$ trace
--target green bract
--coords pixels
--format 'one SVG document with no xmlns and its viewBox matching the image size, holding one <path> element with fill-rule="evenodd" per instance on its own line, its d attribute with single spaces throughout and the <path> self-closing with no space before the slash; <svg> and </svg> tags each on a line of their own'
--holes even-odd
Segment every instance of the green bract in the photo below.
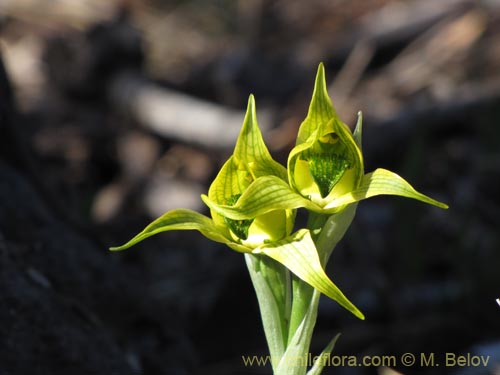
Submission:
<svg viewBox="0 0 500 375">
<path fill-rule="evenodd" d="M 257 123 L 254 98 L 250 95 L 246 116 L 232 156 L 224 164 L 209 189 L 208 196 L 203 195 L 202 199 L 211 208 L 211 219 L 192 210 L 179 209 L 168 212 L 148 225 L 144 230 L 122 246 L 110 250 L 123 250 L 157 233 L 173 230 L 197 230 L 211 240 L 225 244 L 236 251 L 270 257 L 285 266 L 298 277 L 322 293 L 335 300 L 358 317 L 363 318 L 362 314 L 343 294 L 328 277 L 323 270 L 314 242 L 308 230 L 302 229 L 292 234 L 296 207 L 300 206 L 274 204 L 264 209 L 254 210 L 253 203 L 260 207 L 260 197 L 265 191 L 255 192 L 255 187 L 271 179 L 271 186 L 288 186 L 286 168 L 273 160 L 264 142 Z M 241 208 L 242 201 L 248 207 Z"/>
</svg>

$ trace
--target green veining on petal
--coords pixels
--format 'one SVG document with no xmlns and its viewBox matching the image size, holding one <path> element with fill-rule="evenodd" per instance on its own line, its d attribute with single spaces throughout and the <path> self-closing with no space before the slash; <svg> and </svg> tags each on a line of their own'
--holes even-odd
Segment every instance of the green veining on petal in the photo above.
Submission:
<svg viewBox="0 0 500 375">
<path fill-rule="evenodd" d="M 241 220 L 235 220 L 224 217 L 224 221 L 228 226 L 231 231 L 239 238 L 243 240 L 248 240 L 249 229 L 254 220 L 255 219 Z M 241 195 L 242 194 L 235 194 L 226 200 L 226 204 L 229 206 L 233 206 L 237 202 Z"/>
<path fill-rule="evenodd" d="M 338 196 L 346 193 L 358 186 L 364 174 L 363 157 L 361 151 L 361 125 L 362 119 L 359 115 L 354 135 L 350 128 L 341 121 L 332 105 L 326 86 L 324 67 L 319 65 L 312 97 L 307 116 L 300 126 L 295 147 L 291 150 L 288 160 L 288 174 L 290 184 L 295 191 L 316 204 L 323 207 Z"/>
</svg>

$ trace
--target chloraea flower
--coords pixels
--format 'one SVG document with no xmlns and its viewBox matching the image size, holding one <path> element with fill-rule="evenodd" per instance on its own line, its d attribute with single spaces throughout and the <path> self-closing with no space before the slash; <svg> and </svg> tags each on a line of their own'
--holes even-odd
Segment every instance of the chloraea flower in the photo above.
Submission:
<svg viewBox="0 0 500 375">
<path fill-rule="evenodd" d="M 304 208 L 317 215 L 328 217 L 329 227 L 343 228 L 338 231 L 344 233 L 354 216 L 357 202 L 378 195 L 395 195 L 415 199 L 442 208 L 448 208 L 447 205 L 418 192 L 405 180 L 395 173 L 381 168 L 365 175 L 363 157 L 361 150 L 362 118 L 360 113 L 353 133 L 338 117 L 327 92 L 323 65 L 320 64 L 307 117 L 300 126 L 295 147 L 291 151 L 288 158 L 288 180 L 271 175 L 265 175 L 254 180 L 233 205 L 221 205 L 203 195 L 202 198 L 212 211 L 232 220 L 244 220 L 278 210 Z M 319 255 L 313 243 L 310 253 L 311 258 L 303 258 L 304 262 L 314 265 L 318 256 L 325 265 L 334 246 L 318 246 L 323 249 Z M 343 299 L 332 298 L 358 316 L 362 315 Z M 286 260 L 281 259 L 283 253 L 272 256 L 295 272 L 289 265 L 291 255 L 285 256 Z M 330 236 L 320 235 L 317 241 L 322 242 Z M 303 278 L 306 282 L 323 292 L 307 278 Z"/>
<path fill-rule="evenodd" d="M 418 192 L 405 180 L 395 173 L 381 168 L 365 175 L 361 148 L 362 118 L 360 113 L 353 133 L 338 117 L 327 92 L 323 65 L 320 64 L 316 78 L 313 94 L 307 117 L 300 126 L 295 147 L 291 150 L 288 160 L 288 183 L 273 176 L 265 176 L 254 181 L 246 190 L 235 205 L 215 205 L 206 200 L 212 209 L 225 216 L 240 220 L 261 215 L 271 210 L 303 207 L 315 213 L 331 215 L 342 211 L 349 205 L 377 195 L 396 195 L 414 199 L 446 209 L 447 205 Z"/>
<path fill-rule="evenodd" d="M 210 207 L 211 219 L 195 211 L 184 209 L 178 209 L 168 212 L 148 225 L 144 230 L 122 246 L 111 248 L 112 251 L 125 249 L 157 233 L 173 230 L 197 230 L 211 240 L 225 244 L 232 249 L 244 253 L 250 253 L 260 256 L 267 256 L 282 264 L 302 280 L 339 303 L 358 317 L 363 318 L 362 314 L 343 294 L 328 277 L 323 270 L 318 254 L 310 233 L 307 229 L 301 229 L 292 234 L 296 205 L 272 205 L 263 210 L 260 201 L 252 199 L 255 191 L 252 187 L 259 186 L 259 181 L 271 179 L 275 183 L 288 187 L 288 174 L 285 167 L 273 160 L 264 142 L 257 123 L 254 97 L 250 96 L 246 115 L 233 153 L 222 167 L 209 189 L 208 196 L 203 195 L 202 199 Z M 240 203 L 243 199 L 246 208 L 242 208 Z M 254 216 L 255 206 L 260 207 Z"/>
</svg>

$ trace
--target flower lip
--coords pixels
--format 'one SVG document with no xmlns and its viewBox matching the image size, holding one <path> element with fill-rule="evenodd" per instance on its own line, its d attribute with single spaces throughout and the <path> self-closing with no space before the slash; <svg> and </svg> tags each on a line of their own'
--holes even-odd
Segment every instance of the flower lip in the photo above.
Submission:
<svg viewBox="0 0 500 375">
<path fill-rule="evenodd" d="M 293 226 L 293 222 L 294 216 L 292 210 L 274 210 L 250 219 L 231 219 L 225 216 L 223 218 L 229 230 L 230 234 L 234 241 L 253 248 L 257 247 L 265 243 L 277 241 L 282 239 L 289 235 Z M 241 194 L 237 194 L 227 200 L 227 205 L 232 206 L 236 204 Z"/>
<path fill-rule="evenodd" d="M 238 238 L 242 240 L 247 240 L 249 233 L 249 229 L 251 225 L 254 220 L 253 219 L 245 220 L 235 220 L 225 217 L 224 216 L 224 221 L 227 225 L 231 232 Z M 227 199 L 226 204 L 230 206 L 234 205 L 242 194 L 236 194 Z"/>
<path fill-rule="evenodd" d="M 339 136 L 335 133 L 328 133 L 327 135 L 320 137 L 312 148 L 299 157 L 307 162 L 310 172 L 320 192 L 321 198 L 326 198 L 336 185 L 342 178 L 348 169 L 352 168 L 354 164 L 346 146 L 339 141 Z"/>
<path fill-rule="evenodd" d="M 363 163 L 362 156 L 349 128 L 337 119 L 332 119 L 326 124 L 321 124 L 317 132 L 312 133 L 307 141 L 296 146 L 290 155 L 289 164 L 290 179 L 295 190 L 302 195 L 320 206 L 324 206 L 341 194 L 345 194 L 357 187 L 363 175 Z"/>
</svg>

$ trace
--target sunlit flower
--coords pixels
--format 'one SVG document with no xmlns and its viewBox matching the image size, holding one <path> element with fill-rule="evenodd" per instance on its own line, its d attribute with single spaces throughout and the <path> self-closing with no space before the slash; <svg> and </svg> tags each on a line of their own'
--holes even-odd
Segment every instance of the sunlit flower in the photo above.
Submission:
<svg viewBox="0 0 500 375">
<path fill-rule="evenodd" d="M 357 316 L 363 318 L 362 314 L 343 294 L 328 277 L 324 271 L 311 235 L 307 229 L 301 229 L 292 234 L 295 216 L 295 208 L 290 206 L 270 206 L 265 210 L 252 215 L 252 202 L 259 204 L 259 200 L 253 200 L 255 182 L 271 178 L 275 182 L 288 186 L 287 171 L 282 165 L 273 160 L 264 142 L 257 123 L 254 98 L 250 95 L 246 116 L 233 153 L 222 167 L 209 189 L 208 196 L 201 197 L 211 210 L 211 218 L 194 211 L 185 209 L 177 209 L 166 213 L 146 227 L 143 231 L 122 246 L 111 248 L 111 250 L 123 250 L 157 233 L 174 230 L 196 230 L 211 240 L 225 244 L 232 249 L 241 252 L 270 257 L 283 265 L 305 282 L 336 301 Z M 239 206 L 242 200 L 251 207 L 247 210 L 242 210 Z M 259 194 L 266 193 L 260 190 Z"/>
<path fill-rule="evenodd" d="M 241 196 L 250 185 L 257 179 L 264 176 L 273 176 L 284 181 L 288 180 L 285 167 L 273 160 L 264 142 L 257 123 L 254 99 L 251 95 L 249 102 L 247 113 L 233 154 L 226 162 L 209 188 L 207 201 L 211 201 L 211 205 L 225 205 L 232 206 L 236 204 Z M 222 230 L 227 229 L 231 240 L 228 245 L 238 251 L 250 252 L 254 249 L 264 244 L 280 240 L 291 234 L 294 222 L 295 214 L 294 209 L 277 209 L 251 218 L 241 219 L 233 219 L 220 214 L 216 210 L 211 210 L 211 215 L 214 222 Z"/>
<path fill-rule="evenodd" d="M 361 149 L 362 118 L 360 113 L 354 133 L 340 120 L 334 109 L 327 92 L 323 64 L 319 65 L 313 94 L 307 117 L 300 126 L 295 147 L 291 150 L 288 160 L 288 174 L 289 184 L 284 183 L 282 179 L 266 176 L 255 180 L 234 206 L 211 206 L 218 212 L 232 218 L 245 219 L 249 215 L 253 217 L 280 208 L 298 208 L 303 207 L 318 214 L 331 214 L 338 213 L 349 205 L 377 195 L 396 195 L 414 199 L 446 209 L 447 205 L 418 192 L 405 180 L 396 173 L 380 168 L 370 173 L 364 174 L 364 164 Z"/>
<path fill-rule="evenodd" d="M 268 256 L 283 265 L 305 282 L 336 301 L 357 316 L 363 318 L 362 313 L 349 301 L 324 272 L 321 262 L 328 259 L 331 249 L 319 254 L 309 229 L 300 229 L 292 233 L 296 208 L 305 208 L 317 215 L 328 217 L 330 224 L 339 229 L 339 241 L 354 216 L 355 204 L 364 199 L 383 194 L 404 196 L 443 208 L 448 206 L 416 191 L 407 181 L 390 171 L 381 168 L 365 175 L 361 143 L 361 114 L 353 133 L 337 116 L 327 92 L 323 65 L 320 63 L 308 115 L 299 128 L 296 145 L 289 154 L 287 169 L 273 160 L 264 142 L 257 123 L 254 99 L 250 96 L 246 116 L 233 153 L 223 166 L 207 192 L 202 198 L 211 211 L 211 218 L 191 210 L 181 209 L 168 212 L 153 222 L 126 244 L 111 250 L 123 250 L 157 233 L 172 230 L 197 230 L 211 240 L 222 243 L 239 252 Z"/>
</svg>

